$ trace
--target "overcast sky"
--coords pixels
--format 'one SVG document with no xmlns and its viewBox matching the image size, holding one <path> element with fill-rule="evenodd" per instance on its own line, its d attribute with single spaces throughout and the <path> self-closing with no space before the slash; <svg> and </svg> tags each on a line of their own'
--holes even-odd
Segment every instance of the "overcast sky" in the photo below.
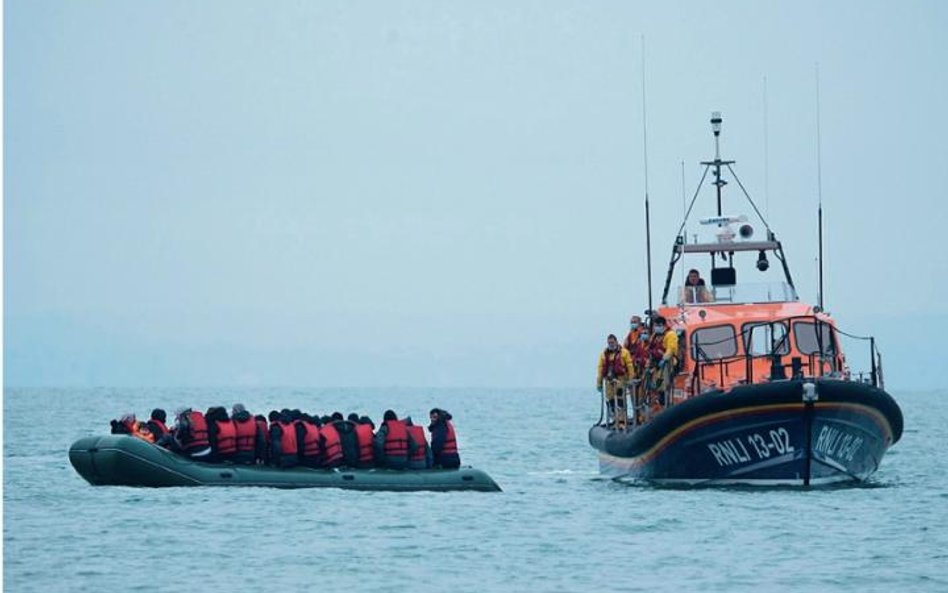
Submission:
<svg viewBox="0 0 948 593">
<path fill-rule="evenodd" d="M 948 264 L 942 237 L 948 225 L 944 175 L 948 168 L 948 4 L 941 2 L 322 2 L 42 2 L 7 0 L 4 21 L 4 360 L 6 385 L 590 386 L 603 336 L 646 307 L 641 35 L 645 34 L 649 180 L 653 220 L 654 279 L 660 284 L 682 211 L 682 161 L 689 196 L 714 148 L 707 119 L 713 109 L 724 112 L 722 149 L 786 246 L 802 298 L 816 299 L 817 118 L 816 67 L 819 63 L 822 141 L 822 188 L 827 232 L 826 305 L 846 330 L 879 335 L 891 383 L 908 389 L 944 385 L 936 370 L 947 325 Z M 725 211 L 748 212 L 732 183 L 726 190 Z M 697 206 L 702 216 L 714 208 L 710 190 Z"/>
</svg>

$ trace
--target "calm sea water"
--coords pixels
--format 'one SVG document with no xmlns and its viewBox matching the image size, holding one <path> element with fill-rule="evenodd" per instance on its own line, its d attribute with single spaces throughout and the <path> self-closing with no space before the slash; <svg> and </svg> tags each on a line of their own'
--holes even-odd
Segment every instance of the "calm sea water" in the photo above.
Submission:
<svg viewBox="0 0 948 593">
<path fill-rule="evenodd" d="M 4 589 L 10 591 L 113 591 L 215 586 L 231 590 L 474 591 L 948 591 L 948 487 L 944 459 L 948 437 L 948 392 L 896 393 L 906 418 L 906 431 L 868 486 L 826 490 L 676 490 L 622 485 L 598 478 L 596 456 L 586 441 L 586 431 L 600 413 L 594 395 L 572 390 L 331 390 L 281 389 L 239 390 L 8 390 L 4 394 Z M 366 411 L 376 420 L 387 407 L 425 419 L 428 408 L 439 405 L 454 413 L 464 463 L 486 470 L 503 486 L 504 493 L 367 493 L 340 491 L 213 488 L 142 489 L 90 486 L 71 469 L 66 450 L 80 436 L 108 432 L 108 420 L 128 410 L 144 416 L 154 407 L 228 405 L 239 400 L 255 412 L 289 406 L 314 411 Z"/>
</svg>

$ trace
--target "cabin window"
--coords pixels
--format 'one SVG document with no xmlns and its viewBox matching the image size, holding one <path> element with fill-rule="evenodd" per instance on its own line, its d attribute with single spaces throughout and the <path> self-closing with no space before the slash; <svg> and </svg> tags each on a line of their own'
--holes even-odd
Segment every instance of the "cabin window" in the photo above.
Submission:
<svg viewBox="0 0 948 593">
<path fill-rule="evenodd" d="M 822 353 L 825 357 L 834 355 L 836 351 L 833 339 L 833 333 L 832 326 L 828 323 L 823 323 L 819 324 L 821 329 L 820 334 L 817 333 L 815 323 L 807 321 L 798 321 L 793 323 L 793 328 L 794 338 L 798 349 L 803 355 L 820 354 L 822 344 Z"/>
<path fill-rule="evenodd" d="M 700 362 L 710 360 L 732 357 L 737 355 L 737 341 L 734 326 L 726 325 L 698 329 L 692 333 L 691 338 L 693 359 Z"/>
<path fill-rule="evenodd" d="M 775 323 L 747 323 L 742 328 L 742 335 L 746 352 L 753 356 L 764 356 L 774 354 L 787 355 L 790 351 L 786 325 L 776 321 Z"/>
</svg>

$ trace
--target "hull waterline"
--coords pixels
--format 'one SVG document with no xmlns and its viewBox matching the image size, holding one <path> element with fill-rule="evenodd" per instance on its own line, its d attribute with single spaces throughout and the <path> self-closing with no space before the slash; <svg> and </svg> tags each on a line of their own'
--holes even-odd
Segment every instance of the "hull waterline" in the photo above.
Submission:
<svg viewBox="0 0 948 593">
<path fill-rule="evenodd" d="M 819 380 L 814 383 L 818 400 L 804 402 L 804 381 L 787 381 L 737 387 L 727 393 L 709 392 L 665 410 L 649 423 L 626 432 L 595 425 L 589 431 L 590 444 L 599 451 L 600 470 L 604 475 L 621 480 L 640 480 L 669 485 L 751 485 L 755 486 L 818 485 L 864 481 L 878 469 L 885 451 L 901 437 L 902 415 L 894 400 L 882 390 L 856 382 Z"/>
</svg>

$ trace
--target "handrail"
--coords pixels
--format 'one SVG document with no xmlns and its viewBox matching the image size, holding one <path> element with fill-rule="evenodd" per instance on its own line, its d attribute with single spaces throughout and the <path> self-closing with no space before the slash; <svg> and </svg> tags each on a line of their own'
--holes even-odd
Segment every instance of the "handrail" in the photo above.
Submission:
<svg viewBox="0 0 948 593">
<path fill-rule="evenodd" d="M 870 342 L 870 359 L 871 363 L 870 380 L 873 386 L 879 387 L 881 383 L 881 357 L 876 349 L 874 336 L 859 336 L 843 331 L 830 322 L 815 315 L 795 315 L 763 322 L 760 325 L 786 324 L 789 330 L 774 344 L 768 353 L 754 355 L 747 351 L 745 343 L 745 353 L 713 358 L 708 355 L 704 347 L 733 342 L 737 351 L 739 336 L 743 337 L 746 333 L 743 328 L 732 336 L 709 342 L 696 340 L 692 342 L 694 352 L 691 357 L 695 365 L 690 383 L 692 393 L 696 392 L 704 376 L 704 370 L 710 367 L 718 366 L 720 378 L 730 375 L 731 365 L 737 362 L 744 362 L 744 382 L 753 382 L 753 361 L 768 358 L 778 365 L 780 355 L 779 351 L 785 344 L 789 345 L 789 334 L 793 329 L 793 321 L 804 320 L 811 321 L 819 328 L 825 325 L 833 332 L 849 338 Z M 840 351 L 837 340 L 831 338 L 830 344 L 823 344 L 824 335 L 822 329 L 815 329 L 818 351 L 807 353 L 800 352 L 801 358 L 798 369 L 804 366 L 802 358 L 806 358 L 805 366 L 813 376 L 824 376 L 825 363 L 830 363 L 830 372 L 840 372 Z"/>
</svg>

